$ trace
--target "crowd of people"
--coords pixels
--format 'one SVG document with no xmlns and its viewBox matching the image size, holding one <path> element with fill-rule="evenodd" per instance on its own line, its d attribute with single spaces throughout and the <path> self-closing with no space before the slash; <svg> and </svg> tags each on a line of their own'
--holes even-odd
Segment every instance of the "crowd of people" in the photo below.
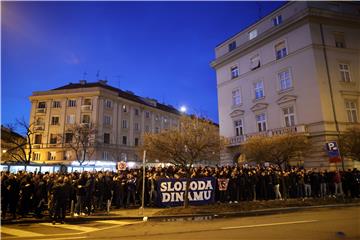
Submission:
<svg viewBox="0 0 360 240">
<path fill-rule="evenodd" d="M 2 218 L 11 218 L 24 217 L 30 214 L 40 218 L 48 211 L 53 220 L 63 223 L 66 214 L 71 213 L 75 215 L 89 215 L 97 211 L 109 211 L 111 207 L 120 208 L 139 207 L 141 203 L 143 180 L 143 174 L 142 169 L 127 169 L 122 171 L 112 172 L 101 172 L 45 173 L 36 172 L 34 173 L 21 171 L 16 173 L 1 172 L 1 202 Z M 194 167 L 189 170 L 191 178 L 212 177 L 216 178 L 215 195 L 215 202 L 237 203 L 241 201 L 248 201 L 290 198 L 311 198 L 340 197 L 356 198 L 360 197 L 360 171 L 356 169 L 344 171 L 331 171 L 311 169 L 291 168 L 285 170 L 272 166 L 267 167 L 261 166 L 248 167 L 240 166 L 224 166 L 220 167 Z M 162 178 L 172 178 L 179 179 L 187 176 L 185 169 L 180 167 L 171 166 L 164 168 L 147 168 L 145 181 L 144 200 L 146 206 L 156 206 L 156 201 L 158 197 L 157 181 Z"/>
</svg>

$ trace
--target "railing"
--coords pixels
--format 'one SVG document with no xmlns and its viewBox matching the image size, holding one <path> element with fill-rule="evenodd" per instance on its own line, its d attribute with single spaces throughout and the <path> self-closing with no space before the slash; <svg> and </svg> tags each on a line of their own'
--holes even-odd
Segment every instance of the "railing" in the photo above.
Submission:
<svg viewBox="0 0 360 240">
<path fill-rule="evenodd" d="M 36 113 L 46 113 L 46 108 L 37 108 L 36 111 Z"/>
<path fill-rule="evenodd" d="M 34 131 L 44 131 L 45 129 L 45 124 L 38 124 L 34 125 Z"/>
<path fill-rule="evenodd" d="M 287 127 L 271 129 L 266 131 L 260 132 L 256 132 L 243 135 L 239 136 L 231 137 L 228 138 L 228 146 L 236 146 L 241 144 L 245 142 L 247 138 L 256 137 L 264 137 L 281 135 L 289 133 L 300 133 L 304 134 L 307 133 L 307 129 L 305 125 L 299 125 L 295 126 Z"/>
<path fill-rule="evenodd" d="M 81 108 L 82 111 L 91 111 L 92 109 L 92 105 L 82 105 Z"/>
</svg>

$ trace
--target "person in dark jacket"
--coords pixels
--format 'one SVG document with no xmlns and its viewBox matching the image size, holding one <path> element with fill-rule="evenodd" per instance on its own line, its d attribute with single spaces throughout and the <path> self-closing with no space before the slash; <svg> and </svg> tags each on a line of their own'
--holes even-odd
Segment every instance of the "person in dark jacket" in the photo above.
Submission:
<svg viewBox="0 0 360 240">
<path fill-rule="evenodd" d="M 67 203 L 66 199 L 65 186 L 64 188 L 63 178 L 60 176 L 57 180 L 53 186 L 52 190 L 54 205 L 54 212 L 53 219 L 52 223 L 55 224 L 57 220 L 62 224 L 63 224 L 65 219 L 66 213 L 66 203 Z"/>
<path fill-rule="evenodd" d="M 85 190 L 87 180 L 86 178 L 86 174 L 85 172 L 81 174 L 79 179 L 78 180 L 75 185 L 76 187 L 76 213 L 73 215 L 77 216 L 81 214 L 81 215 L 85 215 L 84 210 L 84 204 L 86 192 L 86 188 Z"/>
</svg>

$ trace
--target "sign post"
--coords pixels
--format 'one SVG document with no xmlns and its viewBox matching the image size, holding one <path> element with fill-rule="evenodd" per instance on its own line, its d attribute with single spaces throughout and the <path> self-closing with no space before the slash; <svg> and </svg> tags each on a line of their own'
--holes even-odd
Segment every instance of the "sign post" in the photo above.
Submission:
<svg viewBox="0 0 360 240">
<path fill-rule="evenodd" d="M 332 141 L 334 142 L 330 142 L 326 143 L 326 147 L 328 154 L 329 158 L 329 162 L 331 163 L 335 163 L 336 168 L 337 168 L 337 165 L 336 165 L 338 162 L 342 162 L 342 167 L 344 172 L 344 163 L 342 158 L 341 157 L 339 149 L 336 141 Z"/>
</svg>

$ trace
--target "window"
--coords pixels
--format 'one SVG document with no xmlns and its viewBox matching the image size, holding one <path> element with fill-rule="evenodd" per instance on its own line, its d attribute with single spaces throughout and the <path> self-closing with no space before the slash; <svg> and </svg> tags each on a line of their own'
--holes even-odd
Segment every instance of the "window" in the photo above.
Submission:
<svg viewBox="0 0 360 240">
<path fill-rule="evenodd" d="M 112 108 L 112 101 L 107 99 L 105 101 L 105 107 L 108 108 Z"/>
<path fill-rule="evenodd" d="M 41 160 L 41 156 L 40 152 L 34 152 L 34 153 L 33 157 L 34 161 L 40 161 Z"/>
<path fill-rule="evenodd" d="M 229 52 L 234 50 L 235 48 L 236 50 L 236 41 L 231 42 L 228 46 L 228 48 Z"/>
<path fill-rule="evenodd" d="M 38 104 L 38 108 L 42 108 L 40 109 L 46 108 L 46 102 L 39 102 Z"/>
<path fill-rule="evenodd" d="M 57 135 L 54 134 L 50 134 L 50 144 L 57 144 Z"/>
<path fill-rule="evenodd" d="M 128 112 L 128 108 L 127 105 L 123 104 L 122 108 L 123 112 Z"/>
<path fill-rule="evenodd" d="M 52 116 L 51 121 L 51 125 L 59 125 L 59 116 Z"/>
<path fill-rule="evenodd" d="M 75 115 L 68 115 L 67 118 L 67 123 L 70 124 L 74 124 L 75 122 Z"/>
<path fill-rule="evenodd" d="M 341 77 L 341 81 L 345 82 L 349 82 L 351 81 L 350 74 L 350 69 L 348 64 L 341 64 L 343 63 L 339 64 L 339 68 Z"/>
<path fill-rule="evenodd" d="M 263 114 L 256 115 L 256 120 L 259 133 L 260 132 L 266 131 L 267 127 L 266 129 L 266 118 L 265 113 L 261 113 Z"/>
<path fill-rule="evenodd" d="M 276 58 L 277 60 L 285 57 L 286 55 L 287 57 L 287 50 L 286 46 L 285 41 L 283 41 L 279 42 L 279 43 L 275 45 Z"/>
<path fill-rule="evenodd" d="M 139 139 L 137 138 L 135 138 L 134 141 L 135 146 L 138 146 L 139 144 Z"/>
<path fill-rule="evenodd" d="M 160 132 L 159 127 L 155 127 L 155 133 L 159 133 Z"/>
<path fill-rule="evenodd" d="M 243 135 L 243 124 L 242 120 L 236 120 L 238 121 L 234 121 L 235 132 L 235 136 L 239 136 Z"/>
<path fill-rule="evenodd" d="M 251 58 L 250 61 L 250 69 L 253 70 L 254 70 L 260 67 L 260 58 L 258 54 L 257 54 Z"/>
<path fill-rule="evenodd" d="M 111 125 L 111 116 L 105 115 L 104 118 L 104 125 Z"/>
<path fill-rule="evenodd" d="M 103 153 L 103 160 L 109 160 L 109 152 L 105 151 Z"/>
<path fill-rule="evenodd" d="M 345 48 L 345 41 L 344 34 L 342 33 L 335 33 L 334 36 L 335 42 L 335 46 L 338 48 Z"/>
<path fill-rule="evenodd" d="M 352 100 L 347 100 L 346 102 L 345 100 L 345 105 L 347 113 L 349 123 L 350 122 L 358 122 L 357 111 L 357 106 L 356 101 Z"/>
<path fill-rule="evenodd" d="M 87 105 L 87 106 L 91 105 L 91 99 L 87 99 L 89 98 L 85 99 L 84 100 L 84 104 L 82 105 Z"/>
<path fill-rule="evenodd" d="M 125 145 L 127 145 L 127 136 L 123 136 L 122 140 L 122 144 Z"/>
<path fill-rule="evenodd" d="M 135 131 L 139 131 L 140 130 L 139 123 L 135 123 L 134 125 L 134 129 Z"/>
<path fill-rule="evenodd" d="M 292 87 L 292 82 L 290 74 L 290 70 L 288 69 L 284 71 L 278 73 L 278 77 L 280 85 L 280 90 L 284 90 L 288 89 Z"/>
<path fill-rule="evenodd" d="M 251 40 L 255 38 L 255 36 L 256 38 L 258 34 L 257 29 L 255 29 L 249 32 L 249 40 Z"/>
<path fill-rule="evenodd" d="M 139 116 L 139 109 L 135 108 L 134 110 L 134 114 L 135 116 Z"/>
<path fill-rule="evenodd" d="M 285 126 L 288 127 L 295 126 L 295 118 L 294 107 L 292 106 L 288 107 L 282 109 L 285 123 Z"/>
<path fill-rule="evenodd" d="M 232 68 L 231 66 L 231 78 L 233 79 L 239 76 L 239 70 L 237 66 L 233 66 Z"/>
<path fill-rule="evenodd" d="M 273 25 L 276 26 L 280 25 L 282 22 L 282 17 L 283 16 L 280 15 L 276 16 L 276 17 L 272 19 Z"/>
<path fill-rule="evenodd" d="M 104 143 L 106 144 L 110 144 L 110 134 L 108 133 L 104 133 Z"/>
<path fill-rule="evenodd" d="M 70 99 L 68 102 L 68 107 L 76 107 L 76 100 Z"/>
<path fill-rule="evenodd" d="M 63 156 L 64 158 L 64 160 L 70 160 L 71 159 L 71 155 L 70 151 L 65 151 Z"/>
<path fill-rule="evenodd" d="M 168 119 L 165 115 L 163 118 L 163 120 L 165 124 L 168 123 Z"/>
<path fill-rule="evenodd" d="M 148 118 L 150 118 L 150 112 L 148 111 L 145 112 L 145 117 Z"/>
<path fill-rule="evenodd" d="M 156 121 L 160 120 L 159 119 L 159 115 L 156 115 L 155 118 Z"/>
<path fill-rule="evenodd" d="M 44 124 L 44 119 L 40 117 L 36 119 L 36 123 L 37 125 L 41 125 Z"/>
<path fill-rule="evenodd" d="M 123 120 L 122 123 L 122 128 L 125 128 L 123 129 L 127 128 L 127 120 Z"/>
<path fill-rule="evenodd" d="M 73 133 L 65 133 L 65 143 L 71 143 L 73 140 Z"/>
<path fill-rule="evenodd" d="M 240 89 L 236 89 L 232 91 L 232 102 L 233 106 L 239 106 L 241 104 L 241 100 Z"/>
<path fill-rule="evenodd" d="M 35 138 L 34 144 L 41 144 L 42 140 L 42 135 L 41 134 L 37 134 L 36 133 Z"/>
<path fill-rule="evenodd" d="M 150 127 L 147 125 L 145 125 L 145 132 L 149 133 L 150 131 Z"/>
<path fill-rule="evenodd" d="M 256 100 L 260 99 L 264 97 L 264 93 L 263 82 L 261 81 L 257 82 L 254 85 L 255 94 L 255 98 Z"/>
<path fill-rule="evenodd" d="M 61 106 L 60 101 L 53 101 L 53 108 L 60 108 Z"/>
<path fill-rule="evenodd" d="M 48 160 L 56 160 L 56 152 L 48 152 Z"/>
<path fill-rule="evenodd" d="M 90 122 L 90 115 L 82 115 L 82 123 L 89 124 Z"/>
</svg>

